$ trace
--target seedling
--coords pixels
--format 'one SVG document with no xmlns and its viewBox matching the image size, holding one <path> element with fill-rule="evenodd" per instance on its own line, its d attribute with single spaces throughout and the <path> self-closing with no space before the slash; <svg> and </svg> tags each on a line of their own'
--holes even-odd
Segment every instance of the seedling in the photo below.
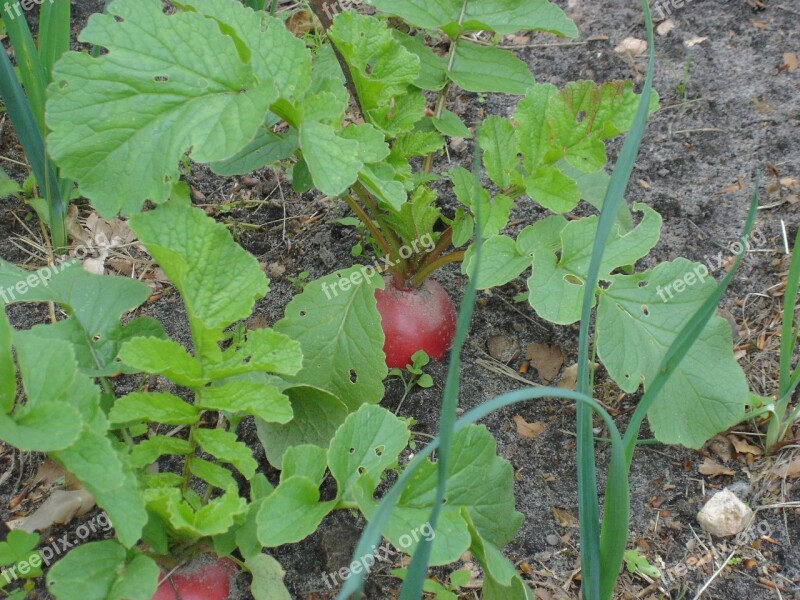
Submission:
<svg viewBox="0 0 800 600">
<path fill-rule="evenodd" d="M 389 377 L 396 377 L 401 381 L 404 387 L 404 391 L 395 413 L 399 412 L 400 407 L 410 392 L 416 387 L 426 389 L 433 386 L 433 378 L 422 370 L 429 363 L 430 359 L 425 352 L 420 350 L 414 353 L 411 357 L 411 363 L 406 365 L 407 377 L 402 368 L 394 368 L 389 371 Z"/>
</svg>

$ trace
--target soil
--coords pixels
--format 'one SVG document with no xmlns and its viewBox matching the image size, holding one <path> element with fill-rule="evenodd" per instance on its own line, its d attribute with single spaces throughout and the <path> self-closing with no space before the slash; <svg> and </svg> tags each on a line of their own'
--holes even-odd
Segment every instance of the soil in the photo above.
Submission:
<svg viewBox="0 0 800 600">
<path fill-rule="evenodd" d="M 800 70 L 784 68 L 784 53 L 800 51 L 800 4 L 792 1 L 697 0 L 669 4 L 675 29 L 657 37 L 656 87 L 661 97 L 661 110 L 651 119 L 629 187 L 628 200 L 648 203 L 664 216 L 662 240 L 641 267 L 682 256 L 709 264 L 718 253 L 730 257 L 729 244 L 738 238 L 752 190 L 754 169 L 762 170 L 758 244 L 753 244 L 721 307 L 736 328 L 736 345 L 753 390 L 768 395 L 774 391 L 779 340 L 780 281 L 788 266 L 781 226 L 792 241 L 800 221 L 800 191 L 785 179 L 800 180 Z M 720 450 L 724 437 L 698 452 L 677 447 L 645 446 L 636 453 L 631 474 L 632 511 L 629 544 L 669 576 L 652 585 L 640 576 L 623 572 L 618 586 L 620 598 L 689 598 L 737 599 L 800 598 L 800 510 L 796 508 L 761 508 L 753 525 L 751 539 L 721 573 L 714 573 L 732 551 L 700 530 L 695 514 L 714 492 L 728 486 L 753 507 L 800 500 L 800 483 L 768 476 L 773 464 L 798 452 L 800 432 L 794 431 L 795 441 L 770 458 Z M 498 454 L 510 461 L 516 474 L 517 509 L 526 516 L 520 532 L 506 549 L 540 599 L 577 598 L 579 588 L 576 479 L 573 405 L 551 400 L 501 410 L 482 421 L 497 439 Z M 223 179 L 196 165 L 188 177 L 196 203 L 231 225 L 240 243 L 266 265 L 272 276 L 272 292 L 256 306 L 256 314 L 271 324 L 278 320 L 296 289 L 290 278 L 307 271 L 311 279 L 354 264 L 350 249 L 358 241 L 355 231 L 335 223 L 349 211 L 312 195 L 296 196 L 281 178 L 268 169 L 246 178 Z M 509 39 L 540 81 L 562 85 L 571 80 L 641 79 L 645 61 L 613 50 L 625 37 L 645 37 L 639 3 L 619 0 L 558 0 L 580 28 L 580 39 L 567 43 L 548 36 Z M 532 342 L 562 346 L 567 365 L 575 363 L 577 335 L 575 327 L 555 327 L 540 320 L 527 304 L 512 301 L 524 285 L 523 279 L 480 296 L 463 360 L 460 410 L 468 410 L 501 393 L 521 387 L 522 382 L 503 373 L 487 353 L 486 339 L 503 334 L 522 351 L 506 362 L 512 373 L 532 383 L 543 383 L 535 368 L 520 374 L 524 351 Z M 364 521 L 345 511 L 328 517 L 316 533 L 299 543 L 272 552 L 287 572 L 286 583 L 295 599 L 326 599 L 336 595 L 322 577 L 347 565 Z M 433 364 L 428 370 L 436 383 L 432 389 L 415 391 L 403 402 L 401 414 L 416 419 L 415 432 L 434 436 L 447 364 Z M 39 458 L 4 451 L 0 514 L 6 521 L 33 508 L 29 500 L 11 510 L 8 505 L 35 472 Z M 23 204 L 5 201 L 0 207 L 0 258 L 19 264 L 31 262 L 17 240 L 32 237 L 19 220 L 29 212 Z M 511 115 L 517 99 L 465 94 L 451 96 L 451 104 L 469 123 L 486 114 Z M 159 319 L 175 339 L 188 344 L 189 334 L 183 307 L 173 294 L 147 305 L 144 312 Z M 599 373 L 596 395 L 609 405 L 622 428 L 638 398 L 623 395 Z M 377 565 L 368 580 L 367 598 L 395 598 L 400 584 L 387 573 L 400 563 L 396 560 Z M 15 326 L 24 329 L 47 319 L 46 307 L 14 304 L 7 311 Z M 458 303 L 466 281 L 454 266 L 435 276 Z M 454 144 L 448 157 L 440 157 L 438 169 L 470 164 L 470 150 Z M 512 217 L 514 233 L 543 214 L 522 201 Z M 7 120 L 0 138 L 0 156 L 21 156 Z M 724 464 L 734 475 L 703 476 L 697 470 L 707 457 Z M 251 422 L 239 431 L 271 476 Z M 531 439 L 519 436 L 514 416 L 543 426 L 543 431 Z M 403 386 L 389 381 L 383 406 L 393 411 L 400 402 Z M 76 3 L 75 32 L 102 1 Z M 220 203 L 251 199 L 271 201 L 221 212 Z M 758 444 L 751 423 L 735 428 L 738 435 Z M 598 467 L 602 487 L 607 451 L 598 445 Z M 4 160 L 2 167 L 21 180 L 25 173 Z M 81 523 L 48 533 L 54 539 Z M 463 598 L 478 598 L 479 590 L 466 590 Z M 612 161 L 620 145 L 617 140 L 609 148 Z"/>
</svg>

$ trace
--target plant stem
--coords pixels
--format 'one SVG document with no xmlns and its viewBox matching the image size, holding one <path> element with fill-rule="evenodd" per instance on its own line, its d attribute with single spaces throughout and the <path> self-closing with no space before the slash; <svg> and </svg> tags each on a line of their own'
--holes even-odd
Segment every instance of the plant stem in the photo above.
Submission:
<svg viewBox="0 0 800 600">
<path fill-rule="evenodd" d="M 197 445 L 194 438 L 195 432 L 199 426 L 199 422 L 192 424 L 189 431 L 188 440 L 192 448 L 191 452 L 186 457 L 183 468 L 182 475 L 183 481 L 181 487 L 181 492 L 184 493 L 188 488 L 191 477 L 190 466 L 190 462 L 196 450 Z"/>
<path fill-rule="evenodd" d="M 411 284 L 414 288 L 421 286 L 425 279 L 438 269 L 448 264 L 456 262 L 463 262 L 465 251 L 456 251 L 441 257 L 422 268 L 411 278 Z"/>
<path fill-rule="evenodd" d="M 344 195 L 343 198 L 350 208 L 354 211 L 357 216 L 365 225 L 373 236 L 383 252 L 388 255 L 391 253 L 391 248 L 378 227 L 363 208 L 351 195 Z"/>
<path fill-rule="evenodd" d="M 418 270 L 424 268 L 431 263 L 440 257 L 452 242 L 452 228 L 448 227 L 441 235 L 434 249 L 419 263 Z"/>
<path fill-rule="evenodd" d="M 353 189 L 360 199 L 368 208 L 378 223 L 390 249 L 387 255 L 397 263 L 401 264 L 400 272 L 405 276 L 407 273 L 407 267 L 406 260 L 400 257 L 401 241 L 392 228 L 388 226 L 382 217 L 380 209 L 377 203 L 372 195 L 361 182 L 358 181 L 354 184 Z"/>
<path fill-rule="evenodd" d="M 335 3 L 328 0 L 309 0 L 309 6 L 322 25 L 325 33 L 326 33 L 333 23 L 333 17 L 330 15 L 335 15 L 339 12 L 335 7 L 331 10 Z M 364 112 L 350 68 L 343 56 L 335 44 L 331 41 L 331 47 L 333 50 L 344 74 L 347 88 L 355 103 L 362 118 L 365 116 Z"/>
</svg>

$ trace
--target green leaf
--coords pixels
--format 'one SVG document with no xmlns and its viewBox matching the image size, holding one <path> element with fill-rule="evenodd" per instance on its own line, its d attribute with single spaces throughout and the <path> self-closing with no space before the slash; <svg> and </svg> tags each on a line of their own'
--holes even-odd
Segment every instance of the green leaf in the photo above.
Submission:
<svg viewBox="0 0 800 600">
<path fill-rule="evenodd" d="M 520 31 L 544 31 L 567 37 L 577 37 L 578 33 L 577 27 L 558 6 L 548 0 L 473 0 L 468 2 L 463 26 L 467 30 L 490 30 L 502 35 L 509 34 Z"/>
<path fill-rule="evenodd" d="M 452 69 L 449 73 L 450 79 L 463 89 L 472 92 L 488 92 L 524 95 L 535 82 L 527 64 L 515 56 L 511 52 L 490 46 L 485 46 L 463 40 L 459 40 Z"/>
<path fill-rule="evenodd" d="M 256 300 L 268 292 L 268 283 L 256 259 L 235 242 L 223 224 L 215 222 L 201 210 L 178 204 L 171 201 L 150 212 L 138 214 L 130 219 L 131 227 L 179 291 L 185 303 L 195 343 L 195 350 L 199 359 L 218 358 L 220 351 L 217 345 L 222 337 L 222 329 L 250 315 Z"/>
<path fill-rule="evenodd" d="M 8 533 L 6 540 L 0 543 L 0 565 L 10 566 L 16 570 L 10 572 L 16 578 L 17 574 L 26 579 L 42 576 L 41 563 L 41 557 L 37 549 L 40 538 L 39 533 L 31 533 L 21 530 L 13 530 Z M 4 569 L 5 582 L 0 581 L 0 588 L 9 582 L 6 574 L 8 570 Z M 21 563 L 27 563 L 24 574 L 20 568 Z"/>
<path fill-rule="evenodd" d="M 0 410 L 5 413 L 10 413 L 14 405 L 17 391 L 16 368 L 12 351 L 12 329 L 5 312 L 4 306 L 0 306 Z"/>
<path fill-rule="evenodd" d="M 598 219 L 593 216 L 569 222 L 561 231 L 562 247 L 559 258 L 552 251 L 537 251 L 534 256 L 532 276 L 528 280 L 529 302 L 539 315 L 552 322 L 560 324 L 571 324 L 580 318 L 584 284 L 591 260 Z M 622 235 L 617 224 L 609 237 L 600 270 L 600 280 L 608 280 L 613 269 L 633 264 L 639 259 L 647 255 L 659 240 L 662 219 L 659 214 L 644 204 L 636 204 L 633 208 L 642 212 L 643 217 L 639 225 L 632 231 Z"/>
<path fill-rule="evenodd" d="M 501 235 L 496 235 L 485 240 L 483 245 L 484 251 L 477 275 L 477 289 L 487 289 L 505 284 L 514 279 L 530 266 L 530 259 L 518 252 L 517 245 L 512 238 Z M 473 264 L 475 256 L 475 247 L 473 243 L 467 250 L 461 268 L 462 273 L 471 277 L 475 276 Z"/>
<path fill-rule="evenodd" d="M 93 275 L 87 272 L 75 261 L 43 268 L 33 274 L 0 260 L 0 290 L 4 288 L 11 301 L 40 302 L 54 302 L 60 305 L 70 317 L 53 325 L 40 325 L 33 328 L 38 336 L 69 341 L 73 345 L 80 367 L 88 374 L 98 376 L 117 374 L 120 366 L 114 362 L 121 346 L 131 331 L 119 324 L 121 316 L 142 304 L 149 296 L 149 287 L 131 278 Z"/>
<path fill-rule="evenodd" d="M 145 373 L 164 376 L 181 386 L 193 388 L 199 387 L 207 383 L 208 379 L 203 376 L 203 369 L 200 363 L 186 351 L 183 346 L 171 340 L 141 337 L 137 337 L 125 343 L 120 350 L 119 357 L 121 361 L 127 365 Z"/>
<path fill-rule="evenodd" d="M 270 128 L 262 126 L 251 141 L 234 155 L 224 160 L 211 163 L 210 168 L 215 174 L 226 177 L 251 173 L 290 157 L 299 148 L 299 140 L 296 132 L 290 131 L 282 135 L 273 132 Z"/>
<path fill-rule="evenodd" d="M 397 30 L 392 30 L 394 37 L 402 44 L 405 49 L 414 54 L 420 59 L 420 70 L 418 78 L 412 84 L 424 90 L 439 91 L 444 87 L 446 80 L 447 62 L 446 58 L 438 55 L 425 45 L 423 36 L 419 35 L 411 36 Z"/>
<path fill-rule="evenodd" d="M 109 414 L 109 419 L 112 423 L 119 424 L 133 422 L 150 422 L 174 425 L 190 425 L 198 422 L 200 417 L 200 410 L 178 397 L 168 393 L 158 392 L 147 393 L 139 392 L 134 392 L 116 400 Z"/>
<path fill-rule="evenodd" d="M 394 97 L 407 93 L 407 87 L 416 80 L 420 72 L 420 59 L 414 54 L 405 49 L 394 37 L 386 24 L 373 17 L 358 14 L 356 11 L 343 11 L 336 16 L 328 34 L 348 64 L 361 108 L 366 119 L 379 126 L 375 113 L 391 104 Z"/>
<path fill-rule="evenodd" d="M 557 167 L 550 165 L 543 165 L 524 181 L 527 194 L 542 206 L 556 213 L 565 213 L 574 209 L 580 200 L 580 192 L 576 182 L 562 173 Z"/>
<path fill-rule="evenodd" d="M 338 484 L 339 496 L 345 500 L 353 499 L 352 487 L 360 476 L 367 476 L 376 486 L 383 471 L 396 465 L 399 454 L 407 445 L 410 434 L 404 422 L 382 407 L 366 405 L 350 415 L 337 432 L 328 449 L 328 465 Z"/>
<path fill-rule="evenodd" d="M 130 563 L 126 562 L 126 550 L 115 541 L 88 542 L 73 549 L 50 569 L 47 576 L 48 590 L 60 600 L 150 600 L 156 592 L 160 570 L 151 558 L 141 555 L 136 556 Z"/>
<path fill-rule="evenodd" d="M 440 117 L 433 119 L 433 123 L 437 130 L 443 134 L 453 137 L 472 139 L 472 133 L 463 122 L 459 116 L 453 112 L 447 109 L 443 109 Z M 486 128 L 486 123 L 491 117 L 486 120 L 482 126 L 482 131 Z"/>
<path fill-rule="evenodd" d="M 659 579 L 661 578 L 661 574 L 658 568 L 650 564 L 646 557 L 641 554 L 638 548 L 634 548 L 629 550 L 625 551 L 624 556 L 626 567 L 629 573 L 640 573 L 652 578 Z"/>
<path fill-rule="evenodd" d="M 462 10 L 462 5 L 466 4 L 463 23 L 465 30 L 488 30 L 503 34 L 526 30 L 545 31 L 571 37 L 577 36 L 577 29 L 573 22 L 567 18 L 561 9 L 547 0 L 476 0 L 464 2 L 460 0 L 444 0 L 437 2 L 427 2 L 423 0 L 372 0 L 372 4 L 380 10 L 398 16 L 418 28 L 427 29 L 443 28 L 458 21 Z"/>
<path fill-rule="evenodd" d="M 290 376 L 295 375 L 301 370 L 303 363 L 303 357 L 300 344 L 286 336 L 268 328 L 247 331 L 244 339 L 223 352 L 219 362 L 205 364 L 206 375 L 214 379 L 220 379 L 242 374 L 257 372 L 267 372 Z"/>
<path fill-rule="evenodd" d="M 180 438 L 165 436 L 156 436 L 139 442 L 133 447 L 129 460 L 130 465 L 134 468 L 141 468 L 153 464 L 160 456 L 167 455 L 187 455 L 192 453 L 193 449 L 192 445 L 186 440 Z"/>
<path fill-rule="evenodd" d="M 190 149 L 196 162 L 220 161 L 233 155 L 253 138 L 269 105 L 279 97 L 267 63 L 282 54 L 251 54 L 249 63 L 240 54 L 236 38 L 244 33 L 241 24 L 224 23 L 238 36 L 227 35 L 216 21 L 196 13 L 165 14 L 159 0 L 118 0 L 107 7 L 107 14 L 94 14 L 79 38 L 82 42 L 106 47 L 110 52 L 98 57 L 68 51 L 55 67 L 47 105 L 48 148 L 66 176 L 78 181 L 83 192 L 103 216 L 137 212 L 146 198 L 160 204 L 169 197 L 171 186 L 179 180 L 178 160 Z M 258 47 L 262 20 L 251 12 L 251 21 L 246 39 L 248 47 Z M 292 77 L 285 59 L 274 62 L 286 80 Z M 174 52 L 175 39 L 181 40 L 182 52 Z M 220 16 L 225 19 L 232 11 L 223 9 Z M 98 119 L 102 120 L 104 127 L 97 129 Z"/>
<path fill-rule="evenodd" d="M 519 152 L 514 129 L 509 120 L 494 116 L 489 116 L 485 120 L 480 130 L 480 137 L 479 142 L 483 151 L 484 165 L 487 173 L 494 183 L 502 190 L 509 188 L 519 177 L 516 172 L 519 162 L 518 154 Z"/>
<path fill-rule="evenodd" d="M 256 419 L 257 431 L 269 462 L 276 468 L 282 468 L 282 461 L 288 448 L 303 444 L 313 444 L 326 449 L 337 430 L 347 417 L 349 410 L 345 404 L 329 392 L 309 386 L 298 386 L 285 389 L 284 392 L 290 399 L 294 417 L 288 424 L 269 423 Z"/>
<path fill-rule="evenodd" d="M 376 308 L 375 289 L 383 287 L 383 280 L 365 271 L 371 267 L 354 266 L 308 283 L 302 294 L 295 296 L 286 308 L 285 317 L 275 324 L 275 330 L 301 343 L 304 357 L 304 367 L 295 380 L 329 391 L 346 404 L 350 410 L 355 410 L 363 403 L 377 403 L 382 399 L 384 392 L 383 380 L 387 373 L 383 351 L 384 336 L 380 324 L 380 316 Z"/>
<path fill-rule="evenodd" d="M 470 545 L 471 537 L 467 523 L 461 515 L 462 510 L 467 512 L 481 538 L 497 547 L 501 547 L 513 537 L 524 517 L 514 509 L 514 489 L 513 470 L 509 462 L 497 456 L 495 440 L 484 426 L 469 426 L 454 434 L 448 469 L 445 500 L 434 534 L 424 529 L 436 499 L 438 473 L 436 464 L 426 459 L 408 481 L 392 514 L 384 534 L 395 546 L 412 555 L 419 540 L 426 537 L 433 540 L 430 565 L 438 565 L 455 561 Z M 367 517 L 371 519 L 377 504 L 364 478 L 356 487 L 356 500 Z"/>
<path fill-rule="evenodd" d="M 715 286 L 706 266 L 680 258 L 673 262 L 662 263 L 653 270 L 629 276 L 615 275 L 610 278 L 611 286 L 601 294 L 597 319 L 597 351 L 609 373 L 624 391 L 632 394 L 642 383 L 646 389 L 658 371 L 661 359 L 682 328 L 713 291 Z M 714 316 L 666 384 L 648 412 L 648 419 L 655 435 L 661 442 L 698 448 L 715 434 L 743 420 L 748 391 L 744 375 L 733 354 L 730 327 L 724 319 Z"/>
<path fill-rule="evenodd" d="M 195 457 L 191 457 L 189 461 L 189 468 L 191 473 L 213 486 L 223 490 L 237 485 L 232 473 L 227 469 L 215 463 Z"/>
<path fill-rule="evenodd" d="M 360 144 L 355 140 L 346 139 L 338 135 L 332 126 L 311 122 L 302 124 L 300 138 L 300 146 L 316 187 L 325 194 L 336 196 L 342 194 L 357 178 L 359 174 L 365 163 L 358 157 Z"/>
<path fill-rule="evenodd" d="M 229 383 L 203 388 L 198 393 L 198 407 L 227 412 L 233 414 L 245 414 L 255 416 L 267 422 L 286 423 L 292 419 L 293 414 L 291 405 L 287 396 L 281 392 L 274 386 L 254 381 L 238 380 Z"/>
<path fill-rule="evenodd" d="M 313 445 L 305 444 L 288 448 L 283 459 L 281 475 L 281 482 L 293 476 L 301 476 L 313 481 L 318 487 L 321 483 L 327 468 L 327 454 L 324 448 Z"/>
<path fill-rule="evenodd" d="M 9 177 L 4 170 L 0 169 L 0 199 L 19 194 L 22 190 L 22 189 L 17 182 Z"/>
<path fill-rule="evenodd" d="M 196 512 L 181 496 L 179 488 L 155 488 L 144 490 L 149 509 L 171 525 L 177 535 L 193 538 L 212 536 L 225 533 L 233 526 L 235 518 L 247 512 L 247 501 L 239 496 L 236 486 L 228 487 L 223 495 L 215 498 Z"/>
<path fill-rule="evenodd" d="M 291 596 L 283 581 L 285 572 L 279 563 L 271 556 L 264 554 L 260 554 L 245 560 L 245 566 L 250 572 L 253 578 L 251 586 L 251 592 L 256 600 L 291 600 Z"/>
<path fill-rule="evenodd" d="M 242 58 L 250 65 L 257 80 L 262 83 L 271 81 L 282 98 L 292 99 L 301 97 L 311 84 L 311 57 L 304 42 L 288 31 L 281 20 L 261 12 L 255 13 L 242 7 L 241 3 L 230 0 L 223 2 L 219 0 L 181 0 L 175 5 L 193 9 L 218 23 L 221 31 L 232 37 Z"/>
<path fill-rule="evenodd" d="M 252 455 L 252 450 L 238 440 L 234 433 L 220 429 L 209 429 L 199 428 L 194 433 L 195 440 L 203 450 L 220 460 L 231 464 L 244 475 L 246 479 L 252 478 L 258 466 Z"/>
<path fill-rule="evenodd" d="M 315 531 L 323 519 L 337 504 L 336 500 L 320 503 L 318 486 L 307 477 L 293 476 L 285 480 L 264 500 L 256 518 L 258 540 L 265 548 L 277 547 L 285 544 L 298 542 Z"/>
<path fill-rule="evenodd" d="M 468 524 L 471 540 L 470 550 L 483 568 L 485 573 L 503 587 L 509 587 L 513 578 L 517 576 L 516 569 L 501 552 L 497 547 L 483 539 L 476 529 L 468 511 L 462 509 L 461 515 Z"/>
<path fill-rule="evenodd" d="M 394 179 L 395 173 L 393 168 L 387 164 L 378 164 L 365 167 L 361 173 L 359 178 L 369 192 L 373 194 L 381 203 L 390 207 L 395 210 L 401 210 L 408 198 L 406 190 L 403 183 Z"/>
</svg>

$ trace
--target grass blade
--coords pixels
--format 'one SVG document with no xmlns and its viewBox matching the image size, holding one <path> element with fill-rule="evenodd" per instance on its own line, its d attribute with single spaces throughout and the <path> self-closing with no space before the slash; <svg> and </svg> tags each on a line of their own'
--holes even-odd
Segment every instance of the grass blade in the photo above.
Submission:
<svg viewBox="0 0 800 600">
<path fill-rule="evenodd" d="M 0 52 L 0 94 L 41 191 L 48 203 L 53 246 L 60 249 L 66 245 L 66 236 L 64 222 L 64 210 L 59 189 L 59 184 L 53 164 L 46 155 L 44 140 L 40 130 L 37 125 L 31 106 L 15 74 L 9 58 L 5 52 Z"/>
<path fill-rule="evenodd" d="M 38 38 L 39 46 L 39 55 L 42 67 L 48 84 L 51 80 L 53 66 L 63 53 L 69 50 L 70 44 L 70 27 L 71 5 L 69 0 L 56 0 L 52 2 L 44 2 L 41 7 Z"/>
<path fill-rule="evenodd" d="M 45 90 L 47 83 L 47 78 L 24 13 L 17 15 L 13 8 L 7 3 L 0 3 L 0 10 L 14 53 L 19 70 L 19 78 L 26 93 L 35 122 L 42 136 L 45 131 L 44 119 L 45 103 Z"/>
<path fill-rule="evenodd" d="M 800 243 L 800 230 L 798 230 L 793 249 L 793 255 L 786 284 L 786 288 L 784 296 L 783 316 L 780 351 L 780 373 L 778 398 L 785 396 L 790 389 L 791 365 L 795 343 L 798 333 L 798 329 L 795 325 L 794 313 L 798 291 L 800 287 L 800 251 L 798 247 Z"/>
<path fill-rule="evenodd" d="M 609 488 L 615 499 L 611 505 L 606 495 L 606 509 L 613 508 L 613 515 L 607 522 L 614 525 L 614 529 L 605 528 L 606 536 L 602 535 L 600 528 L 592 419 L 592 413 L 585 404 L 577 408 L 577 444 L 579 515 L 581 539 L 582 597 L 587 600 L 610 598 L 622 559 L 627 533 L 629 514 L 629 500 L 627 492 L 627 470 L 618 462 L 622 457 L 611 457 L 618 463 L 610 465 L 609 482 L 613 478 L 617 486 L 625 485 L 624 499 L 619 488 Z M 640 147 L 648 117 L 654 70 L 654 45 L 652 21 L 647 0 L 641 0 L 648 32 L 649 52 L 648 70 L 635 118 L 612 173 L 600 216 L 584 293 L 579 340 L 578 369 L 578 390 L 586 396 L 590 396 L 589 343 L 591 318 L 604 250 L 615 223 L 634 165 Z"/>
</svg>

